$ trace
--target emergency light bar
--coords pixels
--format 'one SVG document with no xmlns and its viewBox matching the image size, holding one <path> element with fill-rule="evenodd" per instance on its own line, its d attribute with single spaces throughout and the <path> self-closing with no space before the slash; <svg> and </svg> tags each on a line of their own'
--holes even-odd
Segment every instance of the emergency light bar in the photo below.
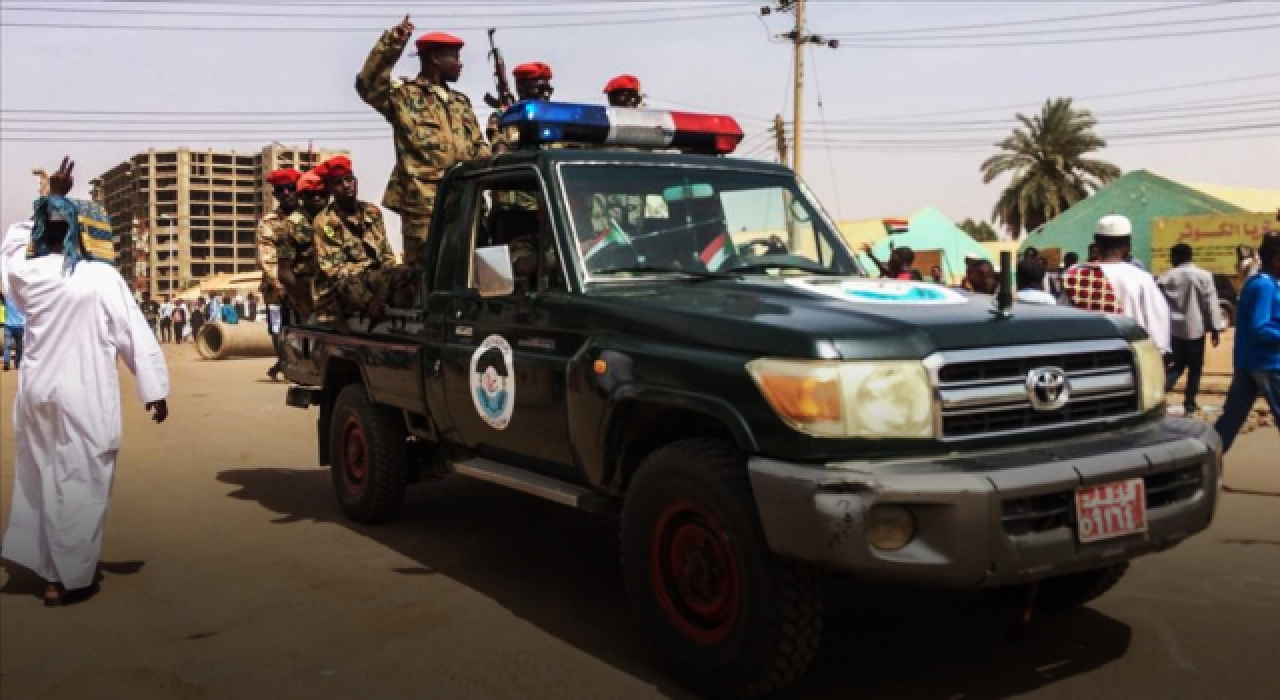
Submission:
<svg viewBox="0 0 1280 700">
<path fill-rule="evenodd" d="M 689 152 L 720 155 L 732 153 L 743 139 L 743 132 L 733 117 L 651 109 L 619 108 L 591 105 L 530 100 L 516 103 L 504 113 L 500 121 L 501 128 L 522 148 L 559 142 L 571 142 L 603 146 L 673 149 Z"/>
</svg>

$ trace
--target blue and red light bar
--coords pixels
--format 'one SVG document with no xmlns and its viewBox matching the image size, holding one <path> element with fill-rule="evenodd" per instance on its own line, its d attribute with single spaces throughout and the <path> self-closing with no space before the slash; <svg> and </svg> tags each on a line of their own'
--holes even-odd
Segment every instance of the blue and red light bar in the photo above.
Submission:
<svg viewBox="0 0 1280 700">
<path fill-rule="evenodd" d="M 524 101 L 510 107 L 500 119 L 503 130 L 516 129 L 519 135 L 518 142 L 521 147 L 566 142 L 604 146 L 668 149 L 699 153 L 721 155 L 732 153 L 743 139 L 743 131 L 732 117 L 663 110 L 608 107 L 604 106 L 540 101 Z"/>
</svg>

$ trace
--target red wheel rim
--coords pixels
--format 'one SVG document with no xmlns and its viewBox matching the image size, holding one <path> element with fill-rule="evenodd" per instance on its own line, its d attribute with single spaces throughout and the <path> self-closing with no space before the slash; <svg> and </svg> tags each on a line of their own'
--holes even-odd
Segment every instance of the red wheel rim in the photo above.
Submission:
<svg viewBox="0 0 1280 700">
<path fill-rule="evenodd" d="M 342 472 L 344 484 L 349 492 L 357 495 L 362 491 L 369 466 L 369 456 L 367 443 L 363 428 L 358 418 L 353 416 L 348 418 L 343 427 L 342 450 Z"/>
<path fill-rule="evenodd" d="M 729 635 L 738 617 L 741 601 L 741 578 L 729 537 L 714 516 L 692 501 L 682 500 L 667 507 L 657 521 L 651 544 L 650 561 L 651 585 L 662 609 L 673 626 L 688 639 L 701 645 L 712 645 L 721 642 Z"/>
</svg>

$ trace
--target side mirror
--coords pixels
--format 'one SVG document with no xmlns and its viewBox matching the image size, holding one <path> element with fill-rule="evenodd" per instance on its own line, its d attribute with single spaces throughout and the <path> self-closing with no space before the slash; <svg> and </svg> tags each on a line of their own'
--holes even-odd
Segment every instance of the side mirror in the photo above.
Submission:
<svg viewBox="0 0 1280 700">
<path fill-rule="evenodd" d="M 474 282 L 482 299 L 511 295 L 515 290 L 514 273 L 511 263 L 509 248 L 505 245 L 478 248 L 475 252 L 473 262 Z"/>
</svg>

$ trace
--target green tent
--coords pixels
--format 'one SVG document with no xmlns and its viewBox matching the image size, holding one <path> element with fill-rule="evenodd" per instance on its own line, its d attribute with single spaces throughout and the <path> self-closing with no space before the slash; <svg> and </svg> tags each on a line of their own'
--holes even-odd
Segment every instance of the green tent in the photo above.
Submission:
<svg viewBox="0 0 1280 700">
<path fill-rule="evenodd" d="M 1129 218 L 1133 225 L 1132 254 L 1150 268 L 1152 223 L 1155 218 L 1241 213 L 1249 211 L 1226 199 L 1144 170 L 1138 170 L 1127 173 L 1023 238 L 1021 250 L 1031 245 L 1042 251 L 1057 248 L 1064 255 L 1068 252 L 1076 252 L 1082 260 L 1086 258 L 1097 221 L 1108 214 L 1120 214 Z"/>
<path fill-rule="evenodd" d="M 944 280 L 949 284 L 958 284 L 965 274 L 967 256 L 992 261 L 991 253 L 935 208 L 928 207 L 915 212 L 909 219 L 909 227 L 906 233 L 888 235 L 872 245 L 873 254 L 883 263 L 887 263 L 892 248 L 907 246 L 917 253 L 935 251 L 939 253 Z M 869 273 L 875 274 L 876 267 L 863 254 L 859 253 L 859 261 Z M 929 270 L 917 260 L 916 268 L 924 278 L 928 279 Z"/>
</svg>

